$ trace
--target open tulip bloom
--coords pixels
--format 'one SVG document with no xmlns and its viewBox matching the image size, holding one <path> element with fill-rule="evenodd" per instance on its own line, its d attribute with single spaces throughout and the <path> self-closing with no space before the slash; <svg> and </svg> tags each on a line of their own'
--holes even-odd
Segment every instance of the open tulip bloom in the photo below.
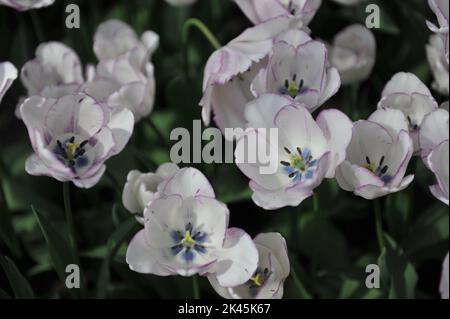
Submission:
<svg viewBox="0 0 450 319">
<path fill-rule="evenodd" d="M 319 8 L 320 8 L 322 0 L 234 0 L 239 7 L 252 23 L 258 24 L 280 16 L 285 16 L 299 20 L 299 25 L 307 26 L 313 18 Z"/>
<path fill-rule="evenodd" d="M 319 41 L 315 41 L 304 31 L 293 29 L 289 18 L 281 17 L 248 29 L 237 38 L 224 47 L 215 52 L 210 58 L 205 69 L 204 82 L 204 94 L 201 103 L 203 120 L 208 126 L 211 110 L 215 115 L 214 120 L 220 129 L 229 128 L 244 128 L 246 123 L 244 108 L 246 104 L 262 94 L 269 93 L 284 95 L 298 102 L 306 104 L 311 112 L 315 110 L 336 93 L 340 86 L 340 80 L 338 72 L 335 68 L 327 66 L 327 50 L 325 45 Z"/>
<path fill-rule="evenodd" d="M 313 195 L 313 189 L 320 185 L 324 177 L 333 178 L 335 174 L 335 169 L 345 158 L 345 151 L 351 139 L 352 133 L 352 124 L 346 115 L 337 110 L 333 109 L 322 111 L 315 121 L 305 105 L 297 103 L 292 98 L 271 94 L 267 94 L 260 97 L 246 106 L 245 113 L 247 124 L 246 134 L 239 139 L 235 153 L 236 164 L 239 168 L 250 180 L 250 186 L 253 191 L 252 199 L 259 206 L 265 209 L 272 210 L 287 206 L 298 206 L 304 200 Z M 264 173 L 262 169 L 268 165 L 259 159 L 252 164 L 247 157 L 249 150 L 249 141 L 256 141 L 258 148 L 269 150 L 271 163 L 276 163 L 276 172 L 272 174 Z M 278 129 L 278 140 L 274 141 L 268 138 L 267 131 L 272 128 Z"/>
<path fill-rule="evenodd" d="M 418 77 L 411 73 L 406 73 L 402 72 L 394 75 L 390 81 L 386 85 L 382 93 L 382 99 L 378 104 L 378 108 L 392 108 L 402 111 L 408 120 L 410 134 L 414 142 L 414 149 L 417 154 L 420 151 L 419 140 L 419 133 L 423 119 L 428 114 L 438 108 L 438 104 L 434 99 L 429 89 L 422 83 Z"/>
<path fill-rule="evenodd" d="M 449 113 L 445 108 L 441 108 L 425 116 L 419 138 L 419 143 L 421 150 L 421 155 L 425 164 L 434 174 L 438 183 L 430 187 L 432 194 L 447 205 L 449 204 L 449 121 Z"/>
<path fill-rule="evenodd" d="M 214 121 L 223 132 L 225 128 L 245 128 L 244 106 L 255 98 L 250 90 L 251 82 L 261 68 L 267 63 L 265 58 L 272 49 L 274 38 L 290 27 L 290 18 L 280 17 L 247 29 L 243 33 L 223 47 L 214 52 L 208 60 L 205 67 L 203 83 L 203 96 L 200 102 L 202 109 L 202 118 L 205 125 L 209 125 L 212 111 L 214 115 Z"/>
<path fill-rule="evenodd" d="M 228 228 L 229 211 L 224 204 L 215 199 L 215 193 L 205 176 L 199 171 L 193 168 L 184 168 L 179 171 L 166 183 L 161 191 L 161 197 L 151 202 L 144 212 L 145 226 L 131 241 L 127 251 L 126 258 L 129 268 L 137 272 L 162 276 L 176 275 L 191 276 L 196 274 L 212 276 L 224 287 L 235 287 L 246 283 L 256 271 L 258 263 L 258 252 L 251 238 L 243 230 L 235 228 Z"/>
<path fill-rule="evenodd" d="M 221 296 L 226 299 L 282 299 L 284 289 L 283 285 L 285 280 L 289 275 L 290 271 L 290 266 L 286 243 L 285 239 L 278 233 L 262 233 L 255 237 L 254 242 L 258 250 L 259 256 L 259 261 L 257 269 L 249 281 L 242 285 L 232 288 L 222 287 L 214 276 L 209 276 L 208 278 L 215 291 Z"/>
<path fill-rule="evenodd" d="M 399 110 L 382 108 L 373 113 L 368 120 L 357 121 L 354 125 L 353 136 L 347 151 L 347 156 L 345 160 L 337 169 L 336 178 L 341 188 L 369 200 L 375 199 L 405 189 L 414 179 L 413 175 L 404 177 L 410 160 L 413 154 L 413 142 L 409 134 L 409 123 L 403 113 Z"/>
<path fill-rule="evenodd" d="M 0 104 L 6 92 L 10 87 L 15 79 L 17 78 L 18 74 L 17 69 L 9 62 L 4 62 L 0 63 Z"/>
<path fill-rule="evenodd" d="M 132 113 L 126 109 L 118 109 L 111 111 L 109 107 L 96 101 L 92 97 L 82 94 L 73 94 L 58 99 L 46 98 L 35 96 L 27 99 L 20 108 L 22 118 L 27 128 L 34 153 L 26 160 L 26 171 L 32 175 L 43 175 L 50 176 L 62 182 L 70 181 L 80 188 L 91 188 L 99 181 L 106 168 L 104 162 L 110 157 L 119 153 L 126 145 L 131 135 L 134 124 L 134 119 Z"/>
<path fill-rule="evenodd" d="M 285 38 L 276 42 L 269 57 L 268 66 L 260 71 L 253 82 L 251 89 L 255 96 L 258 96 L 265 93 L 270 93 L 284 95 L 293 99 L 297 102 L 302 103 L 312 112 L 324 103 L 337 92 L 341 84 L 339 75 L 337 69 L 332 67 L 328 67 L 327 48 L 322 42 L 312 40 L 304 31 L 297 31 L 296 43 L 288 43 Z"/>
</svg>

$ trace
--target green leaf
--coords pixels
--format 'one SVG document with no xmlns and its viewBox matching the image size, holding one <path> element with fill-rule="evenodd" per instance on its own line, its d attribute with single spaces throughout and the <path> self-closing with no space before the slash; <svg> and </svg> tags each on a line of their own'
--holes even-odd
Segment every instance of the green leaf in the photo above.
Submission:
<svg viewBox="0 0 450 319">
<path fill-rule="evenodd" d="M 47 219 L 47 218 L 32 207 L 32 210 L 38 221 L 42 232 L 47 243 L 48 250 L 53 266 L 62 282 L 65 282 L 66 276 L 65 270 L 67 265 L 72 264 L 76 264 L 75 259 L 71 251 L 71 247 L 70 247 L 66 238 L 61 235 Z M 71 289 L 70 291 L 77 295 L 79 289 Z"/>
<path fill-rule="evenodd" d="M 3 269 L 14 292 L 15 298 L 20 299 L 33 299 L 34 295 L 33 291 L 29 283 L 25 277 L 21 273 L 13 261 L 6 256 L 0 255 L 0 264 Z"/>
<path fill-rule="evenodd" d="M 297 242 L 300 250 L 310 258 L 311 258 L 316 265 L 329 269 L 343 269 L 349 265 L 349 253 L 346 240 L 342 233 L 327 219 L 311 212 L 302 214 L 299 223 Z"/>
<path fill-rule="evenodd" d="M 102 263 L 98 277 L 97 288 L 97 298 L 101 299 L 105 297 L 107 293 L 108 284 L 110 280 L 110 265 L 120 247 L 124 242 L 132 233 L 136 231 L 136 227 L 137 223 L 134 217 L 130 217 L 130 218 L 119 226 L 113 233 L 108 240 L 107 247 L 107 253 L 105 258 Z"/>
<path fill-rule="evenodd" d="M 11 296 L 6 292 L 2 289 L 0 287 L 0 300 L 9 299 L 11 299 Z"/>
<path fill-rule="evenodd" d="M 405 237 L 401 242 L 405 250 L 408 254 L 412 254 L 442 242 L 448 240 L 449 236 L 449 217 L 448 208 L 438 202 L 434 207 L 424 212 L 420 216 L 414 223 Z"/>
<path fill-rule="evenodd" d="M 378 263 L 380 267 L 381 277 L 381 288 L 386 292 L 390 299 L 411 299 L 415 298 L 415 291 L 418 279 L 417 273 L 412 265 L 407 258 L 404 252 L 390 236 L 385 235 L 385 247 L 379 258 Z"/>
<path fill-rule="evenodd" d="M 60 208 L 58 206 L 48 200 L 40 193 L 38 188 L 31 187 L 27 179 L 17 179 L 5 178 L 2 182 L 2 186 L 4 190 L 5 194 L 6 201 L 8 206 L 11 211 L 26 210 L 32 205 L 38 209 L 47 211 L 49 212 L 56 211 Z"/>
<path fill-rule="evenodd" d="M 11 212 L 5 207 L 6 203 L 0 201 L 0 237 L 6 245 L 12 251 L 15 256 L 20 256 L 21 250 L 20 252 L 20 247 L 13 227 L 12 220 Z"/>
</svg>

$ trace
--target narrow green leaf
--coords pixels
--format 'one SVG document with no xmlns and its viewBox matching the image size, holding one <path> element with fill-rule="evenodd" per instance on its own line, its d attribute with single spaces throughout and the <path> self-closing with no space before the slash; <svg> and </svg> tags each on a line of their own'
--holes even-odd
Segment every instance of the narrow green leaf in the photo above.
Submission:
<svg viewBox="0 0 450 319">
<path fill-rule="evenodd" d="M 2 206 L 7 204 L 0 202 L 0 238 L 6 245 L 14 254 L 16 256 L 20 256 L 20 246 L 15 233 L 12 222 L 11 214 L 9 210 Z"/>
<path fill-rule="evenodd" d="M 101 299 L 105 297 L 107 293 L 108 286 L 110 279 L 110 265 L 112 261 L 117 253 L 120 247 L 124 242 L 132 233 L 136 231 L 136 227 L 137 223 L 134 217 L 130 217 L 130 218 L 119 226 L 112 234 L 108 240 L 107 247 L 107 254 L 101 266 L 97 284 L 97 298 Z"/>
<path fill-rule="evenodd" d="M 33 299 L 34 295 L 33 291 L 29 283 L 25 277 L 21 273 L 13 261 L 6 256 L 0 255 L 0 265 L 3 269 L 13 290 L 16 299 Z"/>
<path fill-rule="evenodd" d="M 0 287 L 0 300 L 9 299 L 11 299 L 11 296 L 6 292 L 2 289 Z"/>
<path fill-rule="evenodd" d="M 425 212 L 414 222 L 405 238 L 401 241 L 407 254 L 412 254 L 442 242 L 448 240 L 449 236 L 449 217 L 448 208 L 447 208 L 439 203 L 431 209 Z"/>
<path fill-rule="evenodd" d="M 407 258 L 404 252 L 390 236 L 385 235 L 385 248 L 379 258 L 378 265 L 380 266 L 381 276 L 381 287 L 387 294 L 390 299 L 413 299 L 415 296 L 415 291 L 418 279 L 417 273 L 412 265 Z"/>
<path fill-rule="evenodd" d="M 65 270 L 67 265 L 72 264 L 76 264 L 75 260 L 70 247 L 66 238 L 61 235 L 47 219 L 47 218 L 40 213 L 32 206 L 32 210 L 36 217 L 39 223 L 42 232 L 47 243 L 48 249 L 53 266 L 62 282 L 65 282 L 66 276 Z M 74 294 L 78 294 L 78 289 L 70 289 Z"/>
</svg>

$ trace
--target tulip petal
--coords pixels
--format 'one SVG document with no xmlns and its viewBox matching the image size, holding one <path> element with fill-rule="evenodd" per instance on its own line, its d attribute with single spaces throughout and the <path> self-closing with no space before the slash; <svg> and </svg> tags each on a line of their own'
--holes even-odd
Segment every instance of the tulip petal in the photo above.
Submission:
<svg viewBox="0 0 450 319">
<path fill-rule="evenodd" d="M 242 230 L 237 228 L 230 228 L 227 232 L 223 247 L 219 254 L 219 258 L 213 266 L 207 270 L 207 273 L 215 275 L 219 283 L 223 287 L 235 287 L 248 281 L 255 271 L 258 264 L 258 252 L 250 236 Z"/>
</svg>

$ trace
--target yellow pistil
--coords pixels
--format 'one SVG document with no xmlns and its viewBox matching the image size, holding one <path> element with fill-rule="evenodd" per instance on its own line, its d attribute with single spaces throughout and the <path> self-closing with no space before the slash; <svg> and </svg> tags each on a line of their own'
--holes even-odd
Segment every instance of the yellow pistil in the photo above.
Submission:
<svg viewBox="0 0 450 319">
<path fill-rule="evenodd" d="M 376 168 L 375 164 L 371 163 L 370 164 L 366 164 L 364 167 L 374 173 L 375 173 L 377 168 Z"/>
<path fill-rule="evenodd" d="M 296 97 L 299 91 L 299 87 L 296 82 L 290 82 L 288 87 L 287 89 L 290 96 L 294 98 Z"/>
<path fill-rule="evenodd" d="M 292 154 L 290 154 L 291 165 L 295 167 L 303 160 L 301 155 L 296 156 Z"/>
<path fill-rule="evenodd" d="M 303 172 L 305 171 L 306 167 L 305 163 L 303 162 L 303 158 L 301 154 L 296 156 L 297 155 L 290 154 L 291 166 L 298 169 Z"/>
<path fill-rule="evenodd" d="M 69 159 L 73 159 L 75 156 L 76 151 L 80 145 L 79 143 L 75 143 L 67 142 L 66 144 L 67 152 L 67 156 Z"/>
<path fill-rule="evenodd" d="M 261 275 L 261 273 L 260 275 L 259 273 L 249 279 L 256 285 L 256 286 L 261 287 L 263 283 L 263 279 Z"/>
<path fill-rule="evenodd" d="M 190 233 L 190 231 L 186 231 L 185 235 L 181 242 L 182 245 L 185 246 L 191 247 L 196 244 L 196 242 L 192 237 Z"/>
</svg>

